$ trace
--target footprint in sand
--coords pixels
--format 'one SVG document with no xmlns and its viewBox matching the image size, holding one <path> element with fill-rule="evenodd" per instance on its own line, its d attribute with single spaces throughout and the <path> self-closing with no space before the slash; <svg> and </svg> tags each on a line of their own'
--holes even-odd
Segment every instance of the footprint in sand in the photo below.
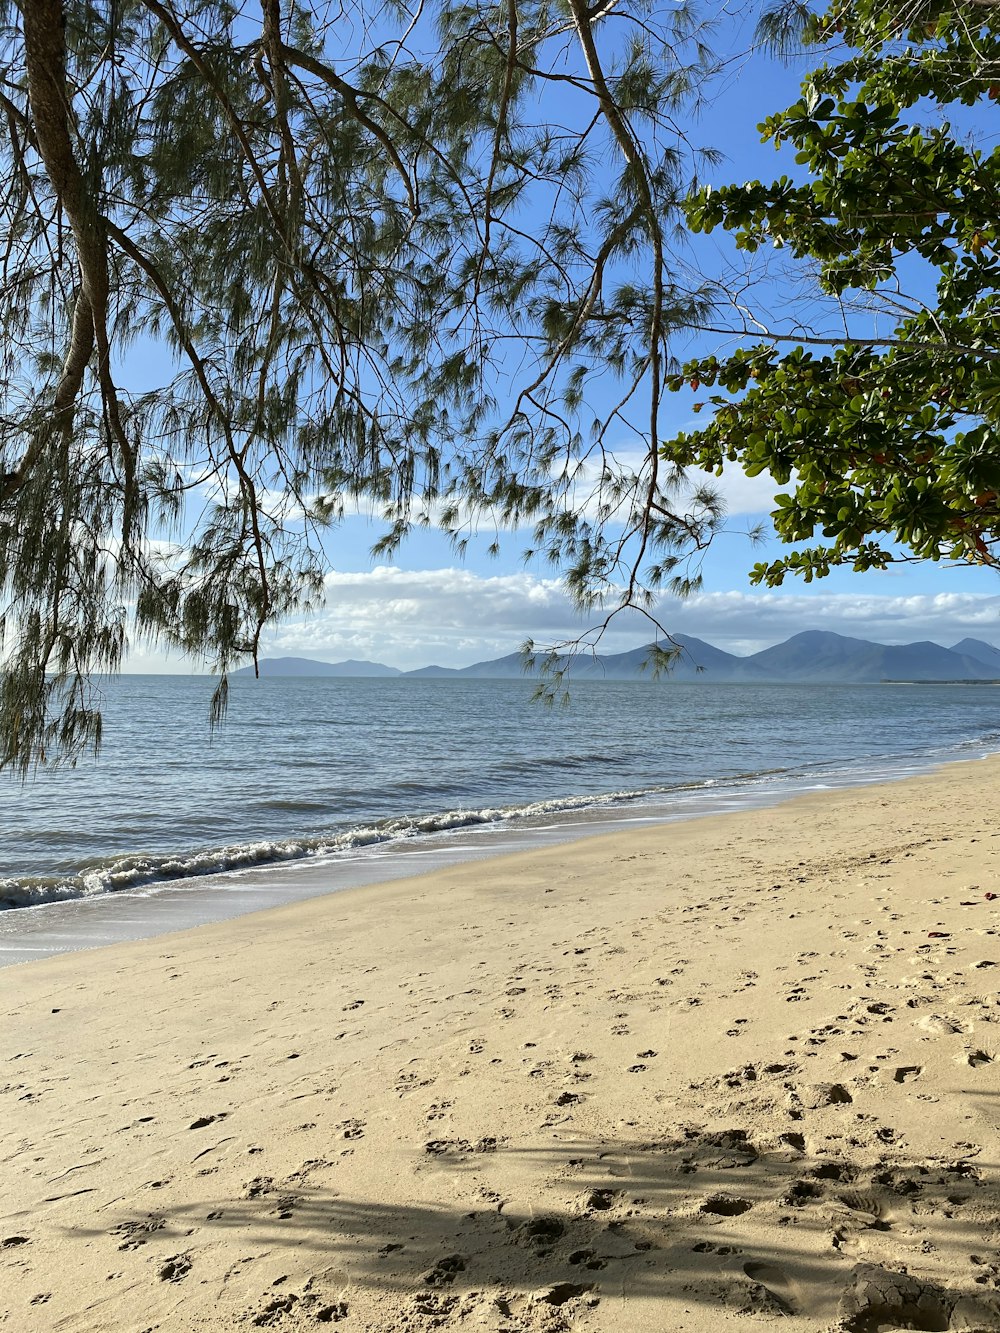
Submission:
<svg viewBox="0 0 1000 1333">
<path fill-rule="evenodd" d="M 322 1306 L 315 1311 L 315 1320 L 320 1323 L 328 1323 L 339 1322 L 347 1318 L 349 1313 L 349 1304 L 344 1301 L 337 1301 L 331 1304 Z"/>
<path fill-rule="evenodd" d="M 956 1019 L 949 1015 L 931 1014 L 917 1021 L 916 1025 L 923 1030 L 936 1035 L 958 1035 L 967 1031 L 967 1025 L 960 1020 Z"/>
<path fill-rule="evenodd" d="M 432 1268 L 423 1274 L 422 1280 L 426 1285 L 438 1288 L 451 1284 L 455 1279 L 458 1273 L 465 1270 L 465 1261 L 464 1256 L 457 1254 L 452 1254 L 437 1261 Z"/>
<path fill-rule="evenodd" d="M 919 1066 L 901 1066 L 894 1071 L 893 1078 L 895 1082 L 900 1084 L 912 1081 L 920 1077 L 923 1072 L 923 1067 Z"/>
<path fill-rule="evenodd" d="M 743 1264 L 743 1272 L 752 1281 L 765 1288 L 777 1310 L 786 1315 L 796 1314 L 799 1304 L 797 1286 L 789 1275 L 777 1264 L 769 1262 L 758 1262 L 754 1261 Z"/>
<path fill-rule="evenodd" d="M 434 1085 L 435 1078 L 422 1071 L 402 1070 L 396 1075 L 395 1092 L 401 1096 L 418 1088 Z"/>
<path fill-rule="evenodd" d="M 835 1196 L 834 1202 L 853 1216 L 852 1220 L 856 1221 L 866 1228 L 888 1229 L 888 1224 L 883 1222 L 883 1207 L 881 1201 L 874 1193 L 852 1190 L 843 1192 Z"/>
<path fill-rule="evenodd" d="M 257 1327 L 270 1327 L 282 1321 L 285 1315 L 291 1313 L 299 1298 L 294 1293 L 288 1293 L 271 1300 L 256 1314 L 252 1321 L 253 1325 Z"/>
<path fill-rule="evenodd" d="M 809 1110 L 815 1110 L 831 1105 L 848 1105 L 853 1103 L 853 1097 L 846 1087 L 840 1083 L 817 1083 L 803 1086 L 797 1091 L 802 1106 Z"/>
<path fill-rule="evenodd" d="M 458 1296 L 433 1293 L 429 1292 L 419 1294 L 411 1299 L 411 1307 L 415 1313 L 424 1316 L 433 1321 L 429 1326 L 436 1327 L 446 1323 L 459 1300 Z"/>
<path fill-rule="evenodd" d="M 534 1251 L 537 1257 L 545 1257 L 551 1253 L 556 1244 L 565 1233 L 565 1226 L 559 1218 L 552 1216 L 543 1216 L 530 1219 L 516 1228 L 516 1240 Z"/>
<path fill-rule="evenodd" d="M 204 1128 L 216 1122 L 225 1118 L 227 1113 L 223 1112 L 217 1114 L 203 1116 L 198 1118 L 188 1126 L 189 1130 L 195 1130 Z"/>
<path fill-rule="evenodd" d="M 568 1258 L 568 1264 L 584 1267 L 589 1270 L 597 1271 L 607 1267 L 607 1261 L 600 1257 L 594 1249 L 580 1249 L 571 1253 Z"/>
<path fill-rule="evenodd" d="M 585 1295 L 593 1289 L 593 1284 L 581 1284 L 564 1282 L 556 1284 L 539 1295 L 539 1300 L 550 1306 L 560 1307 L 572 1300 Z"/>
<path fill-rule="evenodd" d="M 844 1162 L 828 1162 L 821 1164 L 814 1169 L 811 1174 L 814 1179 L 834 1181 L 840 1183 L 850 1183 L 856 1179 L 858 1173 L 856 1168 Z"/>
<path fill-rule="evenodd" d="M 732 1196 L 722 1195 L 714 1195 L 704 1201 L 701 1206 L 699 1211 L 703 1214 L 721 1217 L 734 1217 L 741 1216 L 752 1208 L 752 1203 L 748 1200 Z"/>
<path fill-rule="evenodd" d="M 587 1211 L 607 1211 L 613 1207 L 618 1197 L 618 1192 L 613 1189 L 593 1189 L 587 1196 L 584 1206 Z"/>
<path fill-rule="evenodd" d="M 131 1250 L 137 1248 L 146 1242 L 153 1233 L 163 1228 L 166 1224 L 166 1218 L 149 1214 L 145 1219 L 127 1221 L 119 1224 L 113 1228 L 110 1234 L 115 1237 L 120 1239 L 119 1250 Z M 0 1248 L 5 1248 L 9 1241 L 0 1242 Z"/>
<path fill-rule="evenodd" d="M 472 1145 L 469 1141 L 462 1139 L 441 1139 L 428 1141 L 424 1146 L 425 1152 L 433 1156 L 442 1156 L 450 1154 L 460 1154 L 472 1152 Z"/>
<path fill-rule="evenodd" d="M 783 1197 L 783 1203 L 793 1207 L 803 1207 L 822 1198 L 823 1194 L 823 1187 L 814 1181 L 800 1180 L 791 1184 Z"/>
<path fill-rule="evenodd" d="M 974 1049 L 963 1053 L 955 1057 L 957 1063 L 964 1064 L 974 1068 L 993 1063 L 995 1057 L 991 1054 L 981 1049 Z"/>
<path fill-rule="evenodd" d="M 188 1275 L 192 1266 L 190 1258 L 183 1253 L 166 1260 L 160 1269 L 158 1275 L 161 1280 L 177 1283 L 183 1280 Z"/>
</svg>

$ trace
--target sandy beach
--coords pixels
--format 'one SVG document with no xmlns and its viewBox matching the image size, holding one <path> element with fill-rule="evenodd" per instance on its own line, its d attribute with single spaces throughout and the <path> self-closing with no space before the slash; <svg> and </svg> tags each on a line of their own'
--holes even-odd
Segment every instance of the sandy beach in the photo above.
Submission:
<svg viewBox="0 0 1000 1333">
<path fill-rule="evenodd" d="M 780 806 L 624 832 L 347 892 L 182 933 L 8 968 L 2 972 L 0 1328 L 22 1331 L 142 1333 L 261 1328 L 371 1330 L 704 1331 L 782 1322 L 784 1329 L 1000 1329 L 1000 997 L 1000 759 L 953 766 L 903 783 L 812 794 Z"/>
</svg>

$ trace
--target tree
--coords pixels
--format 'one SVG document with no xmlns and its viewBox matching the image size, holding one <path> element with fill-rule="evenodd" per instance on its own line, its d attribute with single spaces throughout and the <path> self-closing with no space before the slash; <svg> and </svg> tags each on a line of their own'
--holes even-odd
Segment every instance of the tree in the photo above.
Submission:
<svg viewBox="0 0 1000 1333">
<path fill-rule="evenodd" d="M 325 566 L 322 532 L 352 502 L 376 504 L 388 525 L 379 550 L 391 551 L 413 524 L 437 522 L 461 545 L 476 522 L 533 525 L 536 548 L 565 569 L 581 605 L 641 599 L 646 583 L 685 577 L 679 561 L 708 542 L 722 511 L 708 488 L 677 509 L 676 474 L 656 453 L 671 333 L 700 319 L 706 294 L 677 280 L 670 241 L 698 160 L 673 116 L 709 73 L 704 33 L 688 8 L 633 1 L 627 6 L 520 0 L 477 6 L 454 0 L 351 9 L 327 0 L 0 0 L 0 324 L 4 343 L 0 416 L 0 581 L 5 662 L 0 690 L 0 766 L 21 771 L 99 744 L 101 723 L 93 676 L 118 670 L 131 637 L 167 644 L 222 673 L 213 715 L 225 708 L 225 671 L 256 653 L 264 627 L 317 598 Z M 624 437 L 643 461 L 627 469 L 613 455 Z"/>
<path fill-rule="evenodd" d="M 837 0 L 822 15 L 805 16 L 804 39 L 836 56 L 805 79 L 802 99 L 761 126 L 766 141 L 791 145 L 808 176 L 699 192 L 687 206 L 693 230 L 729 229 L 744 252 L 781 247 L 816 277 L 833 319 L 803 335 L 801 324 L 765 325 L 734 297 L 730 310 L 743 316 L 736 350 L 694 359 L 669 380 L 672 388 L 705 386 L 719 390 L 696 406 L 713 414 L 704 428 L 680 435 L 662 448 L 669 463 L 714 469 L 734 461 L 750 475 L 767 472 L 789 491 L 777 497 L 776 531 L 784 541 L 811 543 L 753 569 L 754 581 L 777 586 L 790 571 L 809 580 L 845 563 L 857 570 L 883 568 L 895 559 L 948 559 L 1000 567 L 1000 300 L 1000 151 L 977 146 L 975 125 L 993 127 L 1000 98 L 1000 7 L 991 0 Z M 805 9 L 797 3 L 772 15 L 771 30 L 789 36 Z M 962 135 L 953 118 L 972 126 Z M 718 306 L 709 326 L 721 327 Z"/>
</svg>

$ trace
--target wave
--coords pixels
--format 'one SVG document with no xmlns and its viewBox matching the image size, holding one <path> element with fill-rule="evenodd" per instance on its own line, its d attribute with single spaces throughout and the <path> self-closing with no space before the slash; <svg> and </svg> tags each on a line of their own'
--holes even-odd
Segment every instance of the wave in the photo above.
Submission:
<svg viewBox="0 0 1000 1333">
<path fill-rule="evenodd" d="M 593 796 L 558 798 L 514 806 L 490 806 L 478 809 L 457 809 L 381 820 L 325 836 L 277 840 L 260 840 L 180 853 L 131 854 L 89 867 L 71 876 L 40 876 L 0 879 L 0 911 L 108 894 L 152 884 L 254 868 L 335 853 L 344 853 L 421 836 L 585 809 L 599 809 L 637 800 L 653 793 L 646 791 L 622 791 Z"/>
<path fill-rule="evenodd" d="M 994 753 L 1000 742 L 1000 731 L 990 731 L 975 737 L 906 753 L 869 754 L 858 760 L 764 768 L 636 789 L 545 799 L 528 803 L 453 809 L 373 820 L 345 829 L 300 838 L 262 839 L 178 852 L 131 854 L 91 864 L 75 874 L 0 878 L 0 911 L 30 907 L 121 892 L 154 884 L 252 869 L 280 863 L 358 851 L 415 838 L 484 826 L 497 826 L 582 811 L 599 811 L 629 804 L 653 805 L 661 818 L 691 813 L 708 796 L 716 810 L 773 795 L 882 780 L 928 769 L 965 755 L 972 749 Z M 664 797 L 671 809 L 663 810 Z"/>
</svg>

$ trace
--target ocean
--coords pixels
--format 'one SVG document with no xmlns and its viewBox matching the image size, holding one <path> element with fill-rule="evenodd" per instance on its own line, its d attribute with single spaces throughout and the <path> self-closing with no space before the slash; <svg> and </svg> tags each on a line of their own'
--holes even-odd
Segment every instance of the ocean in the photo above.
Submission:
<svg viewBox="0 0 1000 1333">
<path fill-rule="evenodd" d="M 953 685 L 724 685 L 665 681 L 582 682 L 572 686 L 570 706 L 550 708 L 531 701 L 531 681 L 337 678 L 233 680 L 228 721 L 212 734 L 206 720 L 212 682 L 204 677 L 125 676 L 104 686 L 105 743 L 99 759 L 41 773 L 26 784 L 4 778 L 0 801 L 0 965 L 121 938 L 132 938 L 458 860 L 614 828 L 631 821 L 665 820 L 776 801 L 797 792 L 883 780 L 1000 750 L 1000 695 L 993 687 Z"/>
</svg>

